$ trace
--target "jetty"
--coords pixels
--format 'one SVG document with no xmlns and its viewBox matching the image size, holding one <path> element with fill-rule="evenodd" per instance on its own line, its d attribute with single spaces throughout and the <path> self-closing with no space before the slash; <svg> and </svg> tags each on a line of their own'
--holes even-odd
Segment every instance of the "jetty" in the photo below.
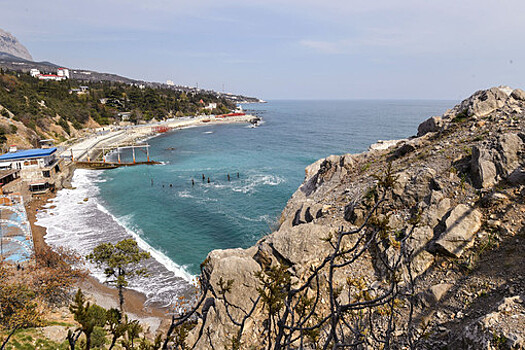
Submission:
<svg viewBox="0 0 525 350">
<path fill-rule="evenodd" d="M 160 164 L 160 162 L 150 160 L 149 149 L 150 145 L 145 143 L 132 143 L 116 144 L 105 146 L 93 147 L 86 151 L 86 158 L 76 159 L 75 160 L 73 151 L 71 149 L 71 159 L 77 167 L 81 168 L 96 169 L 112 169 L 125 166 L 148 165 Z M 121 160 L 121 152 L 126 149 L 131 149 L 132 161 L 128 161 L 126 162 Z M 137 161 L 137 151 L 140 151 L 145 154 L 147 160 Z M 109 154 L 116 154 L 117 160 L 113 161 L 108 160 Z"/>
</svg>

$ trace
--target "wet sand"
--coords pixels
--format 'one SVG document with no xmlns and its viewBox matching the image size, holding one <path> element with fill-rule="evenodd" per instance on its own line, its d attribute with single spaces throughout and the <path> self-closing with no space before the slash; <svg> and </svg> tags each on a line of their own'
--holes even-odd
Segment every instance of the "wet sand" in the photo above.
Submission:
<svg viewBox="0 0 525 350">
<path fill-rule="evenodd" d="M 124 295 L 124 310 L 131 319 L 137 319 L 145 326 L 149 327 L 151 333 L 155 333 L 159 328 L 163 329 L 168 326 L 168 322 L 170 321 L 169 310 L 165 308 L 153 306 L 145 306 L 146 297 L 141 293 L 131 290 L 125 290 Z M 95 303 L 105 308 L 118 308 L 118 293 L 116 289 L 102 283 L 90 276 L 79 282 L 77 287 L 82 289 L 85 294 Z M 55 194 L 51 192 L 43 195 L 35 196 L 26 206 L 27 215 L 31 225 L 35 252 L 41 253 L 51 249 L 46 243 L 44 237 L 46 233 L 46 228 L 35 224 L 37 211 L 44 210 L 43 207 L 50 199 L 54 198 Z"/>
</svg>

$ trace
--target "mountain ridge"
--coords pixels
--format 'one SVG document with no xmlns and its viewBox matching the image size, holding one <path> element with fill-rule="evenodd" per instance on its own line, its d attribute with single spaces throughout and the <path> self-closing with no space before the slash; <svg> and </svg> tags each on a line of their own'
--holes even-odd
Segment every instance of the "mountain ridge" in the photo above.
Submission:
<svg viewBox="0 0 525 350">
<path fill-rule="evenodd" d="M 19 41 L 15 36 L 8 32 L 4 30 L 0 29 L 0 53 L 4 53 L 9 54 L 13 56 L 27 60 L 32 61 L 33 59 L 27 48 L 19 42 Z"/>
</svg>

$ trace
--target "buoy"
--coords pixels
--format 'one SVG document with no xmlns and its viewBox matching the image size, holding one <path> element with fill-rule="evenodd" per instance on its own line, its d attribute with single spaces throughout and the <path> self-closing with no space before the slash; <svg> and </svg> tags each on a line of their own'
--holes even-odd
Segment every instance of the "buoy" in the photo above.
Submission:
<svg viewBox="0 0 525 350">
<path fill-rule="evenodd" d="M 170 183 L 170 187 L 173 187 L 172 183 L 171 185 Z"/>
</svg>

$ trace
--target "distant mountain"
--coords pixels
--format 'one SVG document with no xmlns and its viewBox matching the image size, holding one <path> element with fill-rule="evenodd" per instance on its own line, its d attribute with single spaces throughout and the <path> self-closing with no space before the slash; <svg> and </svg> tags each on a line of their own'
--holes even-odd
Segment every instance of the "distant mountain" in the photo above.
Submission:
<svg viewBox="0 0 525 350">
<path fill-rule="evenodd" d="M 7 54 L 30 61 L 33 61 L 33 59 L 26 47 L 21 44 L 15 36 L 10 33 L 0 29 L 0 53 L 4 53 Z"/>
</svg>

